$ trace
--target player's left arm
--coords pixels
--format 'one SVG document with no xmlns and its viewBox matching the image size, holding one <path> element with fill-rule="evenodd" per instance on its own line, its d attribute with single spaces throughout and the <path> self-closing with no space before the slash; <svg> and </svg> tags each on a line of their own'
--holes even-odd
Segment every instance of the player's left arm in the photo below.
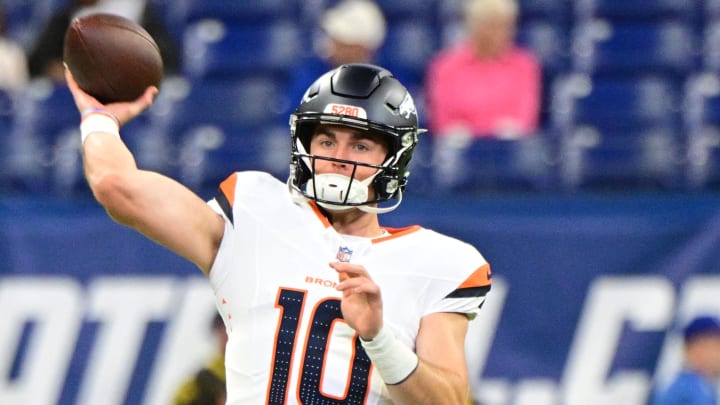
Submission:
<svg viewBox="0 0 720 405">
<path fill-rule="evenodd" d="M 416 348 L 415 352 L 400 342 L 389 329 L 383 327 L 383 317 L 381 293 L 379 287 L 372 280 L 364 267 L 356 264 L 335 262 L 330 265 L 340 273 L 340 282 L 337 288 L 344 293 L 341 304 L 343 316 L 348 325 L 357 331 L 363 341 L 363 346 L 375 367 L 385 381 L 394 404 L 431 405 L 456 405 L 465 403 L 469 392 L 467 367 L 465 359 L 464 342 L 468 326 L 468 318 L 464 314 L 445 312 L 432 313 L 422 317 L 416 341 Z"/>
<path fill-rule="evenodd" d="M 399 384 L 386 386 L 395 404 L 426 404 L 431 405 L 452 404 L 466 404 L 469 388 L 468 377 L 464 347 L 464 343 L 468 325 L 467 315 L 455 313 L 433 313 L 422 318 L 416 341 L 416 353 L 419 359 L 418 367 L 405 381 Z"/>
</svg>

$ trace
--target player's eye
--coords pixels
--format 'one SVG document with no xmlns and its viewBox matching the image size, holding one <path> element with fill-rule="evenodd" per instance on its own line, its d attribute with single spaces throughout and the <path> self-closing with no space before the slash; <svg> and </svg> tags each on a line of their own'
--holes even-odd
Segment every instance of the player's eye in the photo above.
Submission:
<svg viewBox="0 0 720 405">
<path fill-rule="evenodd" d="M 355 145 L 355 149 L 356 149 L 360 151 L 365 152 L 370 150 L 370 148 L 368 145 L 361 143 L 359 143 Z"/>
</svg>

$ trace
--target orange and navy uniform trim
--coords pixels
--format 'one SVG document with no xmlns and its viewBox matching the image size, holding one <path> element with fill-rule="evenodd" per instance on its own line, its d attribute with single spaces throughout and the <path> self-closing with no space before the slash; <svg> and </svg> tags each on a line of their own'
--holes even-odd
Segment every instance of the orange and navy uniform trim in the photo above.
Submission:
<svg viewBox="0 0 720 405">
<path fill-rule="evenodd" d="M 482 297 L 486 295 L 490 291 L 492 282 L 492 273 L 489 264 L 484 264 L 469 276 L 459 287 L 449 294 L 448 294 L 446 298 L 459 298 Z"/>
<path fill-rule="evenodd" d="M 384 230 L 388 231 L 389 235 L 372 239 L 372 243 L 374 244 L 393 239 L 415 232 L 422 228 L 418 225 L 413 225 L 407 227 L 399 228 L 383 227 Z M 331 227 L 332 225 L 329 220 L 320 207 L 315 201 L 309 200 L 308 202 L 319 220 L 320 220 L 325 228 Z"/>
<path fill-rule="evenodd" d="M 413 225 L 409 226 L 400 228 L 384 227 L 382 228 L 389 233 L 389 235 L 376 238 L 373 239 L 372 242 L 374 244 L 401 237 L 412 233 L 418 231 L 423 228 L 418 225 Z"/>
<path fill-rule="evenodd" d="M 308 202 L 317 217 L 322 223 L 325 228 L 328 228 L 332 226 L 329 220 L 315 201 L 311 200 L 308 201 Z"/>
<path fill-rule="evenodd" d="M 221 183 L 217 193 L 215 199 L 230 222 L 234 226 L 233 209 L 237 179 L 237 173 L 234 173 Z"/>
</svg>

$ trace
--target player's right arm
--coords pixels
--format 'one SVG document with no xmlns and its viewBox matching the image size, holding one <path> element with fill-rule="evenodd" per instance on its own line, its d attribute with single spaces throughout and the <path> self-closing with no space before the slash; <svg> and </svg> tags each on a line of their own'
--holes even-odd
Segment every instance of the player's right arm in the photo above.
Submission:
<svg viewBox="0 0 720 405">
<path fill-rule="evenodd" d="M 118 136 L 109 133 L 95 132 L 86 138 L 82 146 L 82 151 L 85 175 L 95 197 L 113 219 L 136 230 L 194 263 L 206 274 L 210 270 L 224 232 L 224 221 L 197 195 L 179 183 L 170 178 L 157 173 L 138 169 L 132 154 Z M 128 103 L 115 103 L 104 106 L 79 88 L 67 70 L 66 77 L 79 111 L 89 108 L 101 108 L 117 116 L 121 123 L 129 121 L 150 106 L 158 89 L 151 87 L 138 100 Z"/>
</svg>

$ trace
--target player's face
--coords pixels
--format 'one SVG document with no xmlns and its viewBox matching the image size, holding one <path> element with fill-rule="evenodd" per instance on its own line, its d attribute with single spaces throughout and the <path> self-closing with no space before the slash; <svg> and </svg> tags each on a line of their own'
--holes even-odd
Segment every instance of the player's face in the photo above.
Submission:
<svg viewBox="0 0 720 405">
<path fill-rule="evenodd" d="M 310 144 L 310 154 L 314 155 L 375 165 L 382 165 L 389 150 L 378 136 L 358 129 L 337 125 L 322 125 L 315 131 Z M 355 165 L 318 159 L 315 163 L 315 174 L 333 173 L 340 174 L 351 177 Z M 358 180 L 363 180 L 376 172 L 376 169 L 362 166 L 358 166 L 354 176 Z"/>
<path fill-rule="evenodd" d="M 498 13 L 491 17 L 482 18 L 472 22 L 470 28 L 470 38 L 479 54 L 484 57 L 494 57 L 499 55 L 508 50 L 512 45 L 516 32 L 516 22 L 513 16 L 502 13 Z"/>
</svg>

